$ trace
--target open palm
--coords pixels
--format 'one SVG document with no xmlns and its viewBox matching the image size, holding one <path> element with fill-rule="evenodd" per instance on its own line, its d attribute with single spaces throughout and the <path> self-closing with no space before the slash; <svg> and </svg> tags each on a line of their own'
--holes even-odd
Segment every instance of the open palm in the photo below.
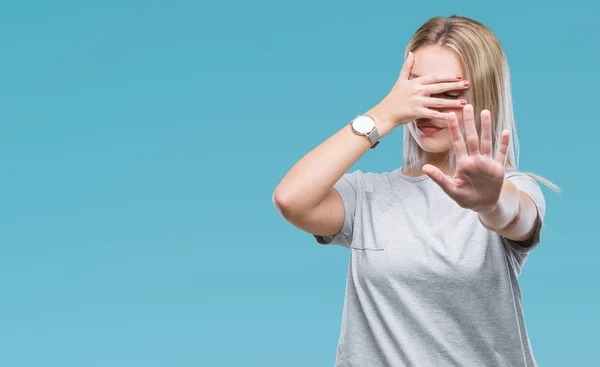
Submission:
<svg viewBox="0 0 600 367">
<path fill-rule="evenodd" d="M 429 164 L 422 167 L 423 171 L 447 193 L 459 206 L 479 212 L 487 210 L 496 205 L 499 199 L 504 181 L 505 165 L 505 159 L 511 133 L 505 129 L 502 133 L 499 146 L 495 158 L 492 155 L 491 115 L 488 110 L 482 110 L 481 115 L 481 141 L 478 135 L 475 124 L 473 105 L 465 105 L 463 117 L 465 127 L 466 145 L 456 116 L 453 112 L 448 119 L 448 123 L 451 133 L 456 156 L 456 171 L 453 178 L 449 178 L 438 168 Z"/>
</svg>

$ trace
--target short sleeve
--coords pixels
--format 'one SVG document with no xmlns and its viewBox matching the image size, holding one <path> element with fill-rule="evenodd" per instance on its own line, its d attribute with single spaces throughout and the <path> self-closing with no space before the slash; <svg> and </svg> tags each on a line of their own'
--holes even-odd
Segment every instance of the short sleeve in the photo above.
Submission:
<svg viewBox="0 0 600 367">
<path fill-rule="evenodd" d="M 353 230 L 354 226 L 354 219 L 357 203 L 359 203 L 359 193 L 361 189 L 361 181 L 362 173 L 359 169 L 350 173 L 346 173 L 335 183 L 333 187 L 341 197 L 344 207 L 344 222 L 340 232 L 332 236 L 313 235 L 318 243 L 325 245 L 339 245 L 349 248 L 352 241 Z"/>
<path fill-rule="evenodd" d="M 522 253 L 528 253 L 538 246 L 541 241 L 541 233 L 546 209 L 546 205 L 544 197 L 540 187 L 534 179 L 525 173 L 517 172 L 509 172 L 506 178 L 513 183 L 518 190 L 528 195 L 534 203 L 537 209 L 538 215 L 535 232 L 530 242 L 525 246 L 520 242 L 511 240 L 503 237 L 503 241 L 516 251 Z"/>
</svg>

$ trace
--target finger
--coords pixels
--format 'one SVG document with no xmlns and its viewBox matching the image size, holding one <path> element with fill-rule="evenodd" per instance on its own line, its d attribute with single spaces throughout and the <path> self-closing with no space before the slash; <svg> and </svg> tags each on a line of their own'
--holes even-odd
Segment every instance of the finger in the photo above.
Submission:
<svg viewBox="0 0 600 367">
<path fill-rule="evenodd" d="M 436 74 L 434 75 L 426 75 L 413 79 L 414 80 L 418 82 L 419 84 L 426 85 L 435 83 L 450 82 L 455 82 L 462 79 L 462 75 L 448 75 Z"/>
<path fill-rule="evenodd" d="M 479 154 L 479 139 L 477 131 L 475 125 L 475 120 L 474 115 L 473 106 L 469 104 L 464 107 L 463 114 L 463 119 L 465 127 L 466 140 L 467 144 L 468 150 L 469 155 Z"/>
<path fill-rule="evenodd" d="M 423 100 L 423 105 L 427 107 L 440 108 L 462 108 L 467 104 L 466 100 L 462 99 L 448 99 L 444 98 L 424 97 Z"/>
<path fill-rule="evenodd" d="M 506 130 L 503 130 L 501 137 L 499 146 L 498 151 L 496 155 L 495 160 L 500 163 L 504 168 L 505 164 L 505 161 L 509 143 L 510 141 L 510 131 Z"/>
<path fill-rule="evenodd" d="M 410 74 L 412 70 L 412 67 L 414 63 L 414 54 L 411 52 L 409 52 L 405 60 L 400 72 L 399 79 L 405 81 L 409 79 Z"/>
<path fill-rule="evenodd" d="M 457 82 L 442 82 L 433 84 L 429 84 L 424 87 L 424 92 L 429 95 L 441 93 L 451 91 L 463 91 L 469 88 L 470 84 L 469 81 L 459 81 Z"/>
<path fill-rule="evenodd" d="M 440 112 L 436 110 L 427 108 L 423 108 L 420 112 L 418 118 L 428 118 L 438 120 L 447 121 L 449 117 L 449 113 L 446 113 Z"/>
<path fill-rule="evenodd" d="M 457 159 L 463 156 L 467 155 L 467 151 L 463 137 L 461 132 L 459 126 L 458 120 L 456 115 L 453 111 L 448 118 L 448 124 L 451 134 L 456 157 Z"/>
<path fill-rule="evenodd" d="M 427 164 L 422 167 L 423 172 L 428 175 L 431 179 L 439 185 L 446 194 L 451 195 L 455 192 L 455 186 L 453 182 L 438 168 L 430 164 Z"/>
<path fill-rule="evenodd" d="M 482 130 L 481 139 L 481 154 L 487 157 L 492 158 L 492 151 L 491 114 L 489 110 L 483 110 L 481 113 L 481 132 Z"/>
</svg>

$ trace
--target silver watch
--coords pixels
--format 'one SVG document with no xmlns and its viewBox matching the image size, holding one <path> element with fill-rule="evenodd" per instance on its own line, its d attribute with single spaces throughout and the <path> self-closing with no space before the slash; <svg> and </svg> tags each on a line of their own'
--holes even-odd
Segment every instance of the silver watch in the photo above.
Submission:
<svg viewBox="0 0 600 367">
<path fill-rule="evenodd" d="M 350 122 L 353 132 L 358 135 L 362 135 L 367 136 L 371 143 L 371 149 L 375 148 L 379 145 L 379 141 L 380 137 L 374 120 L 371 116 L 364 114 L 359 115 Z"/>
</svg>

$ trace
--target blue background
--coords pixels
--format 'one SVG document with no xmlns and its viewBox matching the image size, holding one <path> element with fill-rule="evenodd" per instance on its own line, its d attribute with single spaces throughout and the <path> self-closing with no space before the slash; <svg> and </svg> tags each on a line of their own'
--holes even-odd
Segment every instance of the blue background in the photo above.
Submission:
<svg viewBox="0 0 600 367">
<path fill-rule="evenodd" d="M 484 2 L 301 1 L 205 2 L 189 1 L 1 1 L 0 12 L 0 366 L 333 366 L 338 339 L 349 251 L 339 247 L 325 247 L 281 218 L 272 205 L 271 195 L 279 180 L 298 159 L 385 95 L 397 77 L 407 42 L 417 28 L 431 16 L 459 14 L 485 22 L 502 40 L 512 71 L 514 105 L 522 148 L 520 169 L 541 173 L 566 190 L 562 197 L 543 187 L 548 207 L 543 243 L 531 254 L 520 277 L 527 324 L 535 356 L 541 366 L 580 366 L 597 360 L 600 298 L 598 290 L 598 153 L 598 13 L 582 2 L 569 1 L 567 5 L 518 1 Z M 352 169 L 383 172 L 401 166 L 402 134 L 400 129 L 387 136 L 378 149 L 363 156 Z"/>
</svg>

